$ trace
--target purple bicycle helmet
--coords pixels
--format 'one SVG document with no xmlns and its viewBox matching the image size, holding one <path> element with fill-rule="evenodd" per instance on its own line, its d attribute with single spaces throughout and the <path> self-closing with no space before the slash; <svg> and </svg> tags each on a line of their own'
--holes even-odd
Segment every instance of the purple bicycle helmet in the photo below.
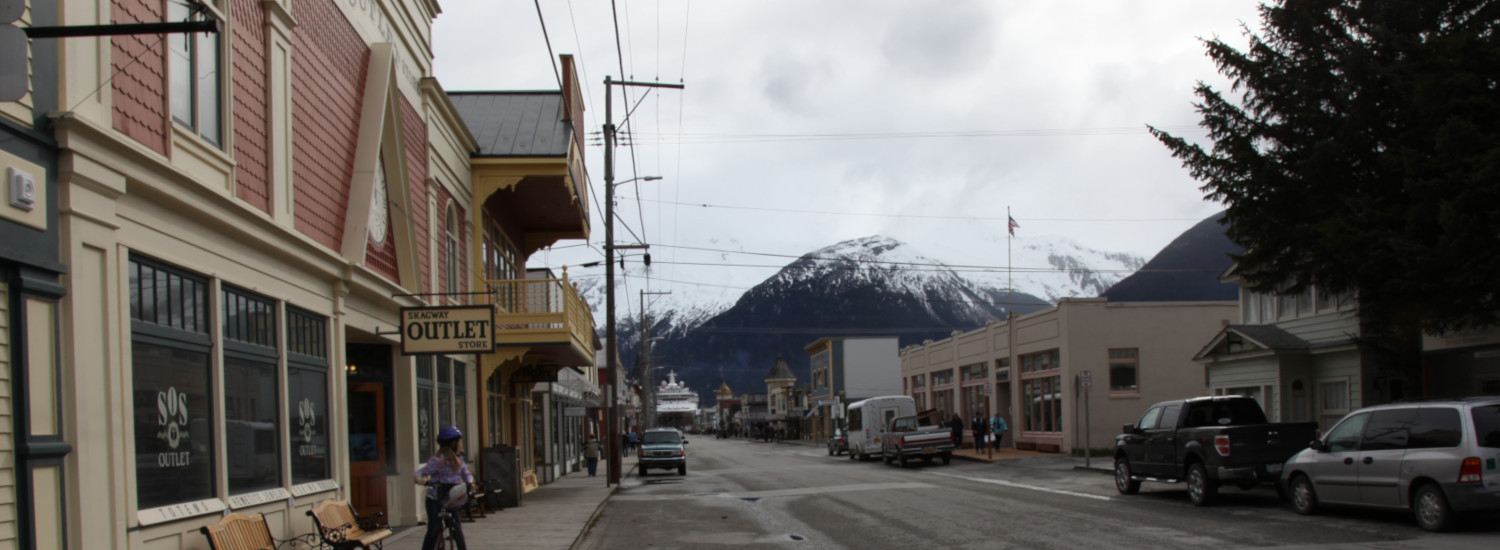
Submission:
<svg viewBox="0 0 1500 550">
<path fill-rule="evenodd" d="M 436 438 L 439 443 L 444 442 L 462 439 L 463 435 L 459 429 L 453 426 L 447 426 L 442 428 L 441 428 Z"/>
</svg>

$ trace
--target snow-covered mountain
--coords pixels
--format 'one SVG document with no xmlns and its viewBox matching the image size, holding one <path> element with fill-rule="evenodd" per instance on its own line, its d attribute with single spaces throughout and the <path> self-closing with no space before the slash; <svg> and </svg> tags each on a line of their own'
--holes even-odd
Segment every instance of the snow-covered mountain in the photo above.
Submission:
<svg viewBox="0 0 1500 550">
<path fill-rule="evenodd" d="M 1096 296 L 1143 266 L 1146 260 L 1136 255 L 1093 250 L 1066 239 L 1041 237 L 1012 239 L 1008 270 L 1005 240 L 996 238 L 977 247 L 933 242 L 931 251 L 879 235 L 846 241 L 813 251 L 772 272 L 765 264 L 765 254 L 746 252 L 735 240 L 713 241 L 691 259 L 679 265 L 647 267 L 640 263 L 627 263 L 623 273 L 617 270 L 617 315 L 623 326 L 639 316 L 640 289 L 653 293 L 644 296 L 655 336 L 672 337 L 686 333 L 733 306 L 753 288 L 763 284 L 787 284 L 790 277 L 818 277 L 832 270 L 848 271 L 862 264 L 870 269 L 853 270 L 854 279 L 877 279 L 890 288 L 936 286 L 965 289 L 944 298 L 975 303 L 994 299 L 1013 286 L 1015 294 L 1035 297 L 1026 306 L 1049 305 L 1064 297 Z M 598 320 L 604 317 L 605 297 L 602 275 L 578 281 Z M 760 269 L 745 264 L 758 261 Z M 628 342 L 630 334 L 624 334 L 621 342 Z"/>
<path fill-rule="evenodd" d="M 661 262 L 648 269 L 640 262 L 626 264 L 627 276 L 617 277 L 616 309 L 621 356 L 627 366 L 635 365 L 640 343 L 640 300 L 647 301 L 651 336 L 663 337 L 654 354 L 705 396 L 722 381 L 737 389 L 758 384 L 778 353 L 783 353 L 804 380 L 806 357 L 800 348 L 822 337 L 892 336 L 906 345 L 980 327 L 991 319 L 1004 319 L 1010 311 L 1023 314 L 1051 307 L 1059 297 L 1096 296 L 1146 262 L 1137 256 L 1094 251 L 1064 240 L 1015 240 L 1013 268 L 974 260 L 945 261 L 904 242 L 878 235 L 845 241 L 806 253 L 753 282 L 691 280 L 698 274 L 725 274 L 724 266 L 738 266 L 732 273 L 756 273 L 746 253 L 727 249 L 734 243 L 720 244 L 704 262 Z M 605 316 L 603 277 L 580 279 L 580 286 L 600 321 Z M 682 269 L 688 263 L 700 264 L 697 270 Z"/>
</svg>

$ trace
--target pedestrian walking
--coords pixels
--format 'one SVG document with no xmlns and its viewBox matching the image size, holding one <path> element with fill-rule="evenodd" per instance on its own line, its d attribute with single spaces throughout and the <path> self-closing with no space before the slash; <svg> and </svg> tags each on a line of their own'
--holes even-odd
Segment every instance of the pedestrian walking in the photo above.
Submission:
<svg viewBox="0 0 1500 550">
<path fill-rule="evenodd" d="M 956 448 L 961 448 L 963 439 L 963 422 L 960 416 L 955 413 L 949 423 L 950 428 L 952 433 L 952 437 Z"/>
<path fill-rule="evenodd" d="M 974 437 L 974 449 L 977 453 L 981 451 L 987 443 L 986 436 L 988 429 L 988 423 L 984 417 L 980 414 L 976 412 L 971 422 L 971 427 Z"/>
<path fill-rule="evenodd" d="M 636 431 L 632 430 L 627 435 L 627 451 L 634 451 L 639 443 L 639 436 Z"/>
<path fill-rule="evenodd" d="M 1008 430 L 1007 423 L 1000 413 L 996 413 L 990 422 L 993 434 L 992 445 L 995 450 L 1000 450 L 1003 437 Z"/>
<path fill-rule="evenodd" d="M 591 478 L 596 476 L 599 459 L 601 455 L 601 445 L 593 436 L 589 436 L 583 446 L 584 457 L 587 463 L 588 474 Z"/>
</svg>

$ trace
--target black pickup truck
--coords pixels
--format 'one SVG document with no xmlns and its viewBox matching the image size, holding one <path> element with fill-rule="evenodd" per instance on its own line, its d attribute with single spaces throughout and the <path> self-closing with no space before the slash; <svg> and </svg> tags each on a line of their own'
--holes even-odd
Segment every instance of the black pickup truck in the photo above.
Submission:
<svg viewBox="0 0 1500 550">
<path fill-rule="evenodd" d="M 1317 435 L 1317 423 L 1269 423 L 1258 403 L 1249 396 L 1215 396 L 1162 402 L 1151 406 L 1136 424 L 1126 425 L 1116 439 L 1115 478 L 1117 490 L 1126 495 L 1138 493 L 1142 481 L 1187 482 L 1190 500 L 1199 507 L 1213 504 L 1219 485 L 1232 484 L 1249 491 L 1261 483 L 1275 484 L 1287 459 L 1306 447 Z"/>
</svg>

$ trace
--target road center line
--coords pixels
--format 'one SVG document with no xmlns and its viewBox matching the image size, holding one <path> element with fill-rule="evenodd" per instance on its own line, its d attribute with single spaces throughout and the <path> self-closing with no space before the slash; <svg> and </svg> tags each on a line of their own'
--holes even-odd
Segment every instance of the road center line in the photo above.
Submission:
<svg viewBox="0 0 1500 550">
<path fill-rule="evenodd" d="M 965 476 L 934 472 L 928 472 L 932 475 L 977 482 L 1031 490 L 1056 494 L 1079 497 L 1103 501 L 1111 501 L 1111 497 L 1075 492 L 1029 485 L 994 479 Z"/>
<path fill-rule="evenodd" d="M 710 497 L 724 497 L 741 499 L 814 495 L 841 492 L 885 490 L 920 489 L 936 488 L 936 486 L 925 483 L 874 483 L 866 484 L 798 488 L 732 493 L 716 493 L 684 495 L 680 494 L 664 495 L 654 495 L 650 494 L 630 495 L 617 494 L 610 499 L 617 501 L 655 501 Z"/>
</svg>

